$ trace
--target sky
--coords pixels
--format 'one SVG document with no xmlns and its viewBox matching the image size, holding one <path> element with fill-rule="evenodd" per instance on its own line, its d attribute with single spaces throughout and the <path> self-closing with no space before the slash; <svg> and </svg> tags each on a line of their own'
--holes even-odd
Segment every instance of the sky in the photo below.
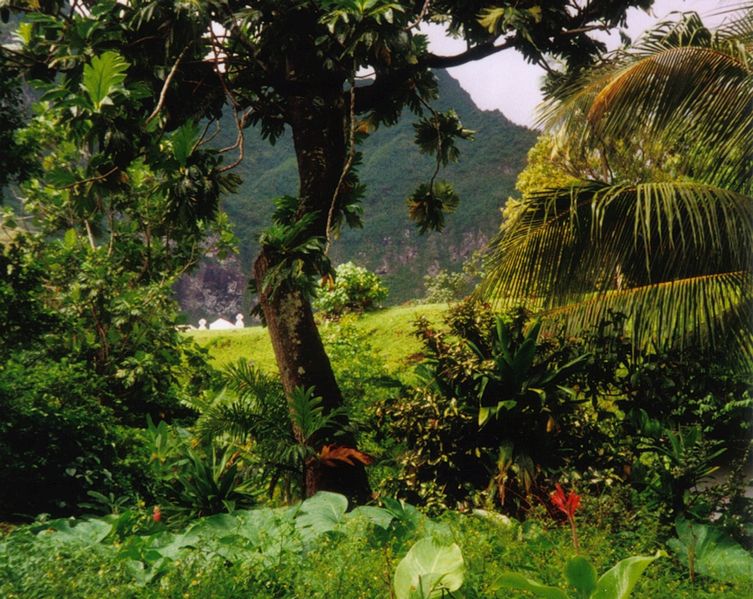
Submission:
<svg viewBox="0 0 753 599">
<path fill-rule="evenodd" d="M 448 70 L 471 95 L 478 107 L 485 110 L 499 110 L 515 123 L 533 127 L 535 109 L 541 98 L 539 88 L 544 72 L 540 67 L 527 63 L 517 51 L 506 50 L 488 58 Z M 627 33 L 634 40 L 644 31 L 673 12 L 682 11 L 696 11 L 704 18 L 704 22 L 711 26 L 718 24 L 726 17 L 718 12 L 725 7 L 739 5 L 742 0 L 656 0 L 650 14 L 638 9 L 629 9 Z M 449 55 L 464 51 L 464 42 L 446 37 L 440 26 L 429 28 L 430 48 L 435 54 Z M 610 35 L 603 33 L 603 39 L 611 50 L 619 45 L 619 34 L 615 31 Z"/>
</svg>

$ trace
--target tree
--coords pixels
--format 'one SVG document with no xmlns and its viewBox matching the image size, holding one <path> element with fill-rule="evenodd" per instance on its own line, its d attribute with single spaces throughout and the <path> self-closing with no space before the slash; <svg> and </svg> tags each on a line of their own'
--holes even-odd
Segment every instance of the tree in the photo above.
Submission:
<svg viewBox="0 0 753 599">
<path fill-rule="evenodd" d="M 494 297 L 531 298 L 552 314 L 565 314 L 570 331 L 581 330 L 604 318 L 611 309 L 629 314 L 635 344 L 642 349 L 652 345 L 681 347 L 694 344 L 709 348 L 727 348 L 732 358 L 745 356 L 747 367 L 753 346 L 751 259 L 753 248 L 753 182 L 750 149 L 753 145 L 753 79 L 750 68 L 753 33 L 753 11 L 748 9 L 714 33 L 705 28 L 697 15 L 687 14 L 678 22 L 664 22 L 632 48 L 617 51 L 595 67 L 584 71 L 573 83 L 561 87 L 543 108 L 543 118 L 560 143 L 560 153 L 577 166 L 570 171 L 581 179 L 576 184 L 529 192 L 523 205 L 503 227 L 495 246 L 484 291 Z"/>
<path fill-rule="evenodd" d="M 458 200 L 450 185 L 436 180 L 439 168 L 459 155 L 455 140 L 469 137 L 453 112 L 438 114 L 428 105 L 437 91 L 431 69 L 452 67 L 515 47 L 531 61 L 543 64 L 549 55 L 563 60 L 576 70 L 589 63 L 605 48 L 588 33 L 621 25 L 629 6 L 650 7 L 652 0 L 609 0 L 536 2 L 339 0 L 259 0 L 244 2 L 225 0 L 180 4 L 152 1 L 113 2 L 35 3 L 27 26 L 42 49 L 29 66 L 75 74 L 80 67 L 79 55 L 118 47 L 134 73 L 147 78 L 139 92 L 157 99 L 147 120 L 154 132 L 175 126 L 201 111 L 210 119 L 218 101 L 226 100 L 238 123 L 237 161 L 242 160 L 244 128 L 254 123 L 272 143 L 287 128 L 292 132 L 299 171 L 299 196 L 279 199 L 274 223 L 261 237 L 262 250 L 253 267 L 260 308 L 269 329 L 285 392 L 289 395 L 297 388 L 315 388 L 327 413 L 341 407 L 342 397 L 314 322 L 310 300 L 317 279 L 330 272 L 327 247 L 342 225 L 359 226 L 358 200 L 363 190 L 357 180 L 357 143 L 375 127 L 392 125 L 405 107 L 417 114 L 416 137 L 420 150 L 436 156 L 437 170 L 408 198 L 409 213 L 422 231 L 442 228 L 445 213 L 454 208 Z M 369 496 L 368 485 L 362 465 L 329 468 L 308 490 L 331 489 L 361 500 Z M 418 26 L 430 22 L 445 24 L 450 32 L 466 39 L 469 49 L 455 56 L 433 55 Z M 50 48 L 72 48 L 69 54 L 51 61 Z M 361 69 L 367 69 L 373 76 L 361 86 Z M 115 164 L 114 178 L 127 164 Z M 355 438 L 339 439 L 354 446 Z M 183 101 L 194 90 L 192 103 Z M 55 16 L 40 20 L 40 12 Z"/>
</svg>

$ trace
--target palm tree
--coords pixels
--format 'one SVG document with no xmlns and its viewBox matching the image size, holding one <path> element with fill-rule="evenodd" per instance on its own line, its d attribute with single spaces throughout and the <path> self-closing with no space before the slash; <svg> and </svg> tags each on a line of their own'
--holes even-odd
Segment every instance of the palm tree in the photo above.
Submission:
<svg viewBox="0 0 753 599">
<path fill-rule="evenodd" d="M 714 32 L 707 30 L 695 13 L 684 14 L 679 22 L 662 23 L 631 48 L 620 50 L 558 90 L 542 109 L 542 123 L 558 139 L 559 151 L 569 164 L 589 165 L 578 172 L 600 173 L 566 188 L 542 190 L 526 196 L 520 208 L 504 224 L 490 251 L 486 278 L 480 292 L 503 303 L 529 301 L 551 314 L 564 314 L 567 327 L 572 333 L 601 321 L 611 309 L 628 315 L 635 343 L 640 347 L 696 344 L 733 353 L 750 365 L 753 349 L 753 7 L 748 7 Z"/>
</svg>

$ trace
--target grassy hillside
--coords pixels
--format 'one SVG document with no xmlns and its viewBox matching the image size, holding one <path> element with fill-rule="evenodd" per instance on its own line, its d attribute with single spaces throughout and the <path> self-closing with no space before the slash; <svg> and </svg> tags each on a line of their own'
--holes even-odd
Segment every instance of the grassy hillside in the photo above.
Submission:
<svg viewBox="0 0 753 599">
<path fill-rule="evenodd" d="M 440 322 L 443 311 L 448 307 L 444 304 L 394 307 L 365 315 L 353 321 L 357 328 L 370 334 L 370 343 L 383 359 L 390 370 L 401 370 L 407 368 L 412 362 L 411 357 L 420 350 L 419 342 L 413 335 L 413 323 L 418 316 L 425 316 L 432 322 Z M 275 361 L 267 330 L 259 326 L 242 329 L 225 331 L 192 331 L 188 333 L 201 345 L 208 349 L 214 366 L 223 366 L 241 358 L 250 359 L 262 369 L 270 371 L 277 371 Z M 321 328 L 324 333 L 329 325 L 324 323 Z"/>
</svg>

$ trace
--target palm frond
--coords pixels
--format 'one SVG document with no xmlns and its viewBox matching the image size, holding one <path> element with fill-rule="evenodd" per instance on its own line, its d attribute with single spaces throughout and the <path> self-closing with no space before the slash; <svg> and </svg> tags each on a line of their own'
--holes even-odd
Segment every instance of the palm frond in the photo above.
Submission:
<svg viewBox="0 0 753 599">
<path fill-rule="evenodd" d="M 753 257 L 753 201 L 747 196 L 711 186 L 685 181 L 618 185 L 587 182 L 568 189 L 545 190 L 527 197 L 519 214 L 505 225 L 492 245 L 486 266 L 487 275 L 479 290 L 488 297 L 516 302 L 538 298 L 545 309 L 577 301 L 585 294 L 631 286 L 666 282 L 720 272 L 749 271 Z"/>
<path fill-rule="evenodd" d="M 596 325 L 613 310 L 628 315 L 635 346 L 645 348 L 651 344 L 681 347 L 693 344 L 708 348 L 735 347 L 742 358 L 753 356 L 753 296 L 753 199 L 745 195 L 693 182 L 668 182 L 633 185 L 608 185 L 592 182 L 568 189 L 548 190 L 527 197 L 524 210 L 504 226 L 487 260 L 487 276 L 478 291 L 507 306 L 523 303 L 546 312 L 549 321 L 555 317 L 565 317 L 567 333 L 574 334 Z"/>
<path fill-rule="evenodd" d="M 576 335 L 606 320 L 610 313 L 626 314 L 629 334 L 636 348 L 643 350 L 692 347 L 719 350 L 747 365 L 745 370 L 753 370 L 753 337 L 750 324 L 753 318 L 753 277 L 750 272 L 739 271 L 720 273 L 594 294 L 588 299 L 549 310 L 544 315 L 548 328 L 562 330 L 569 335 Z"/>
<path fill-rule="evenodd" d="M 287 420 L 281 420 L 274 414 L 267 414 L 260 412 L 246 400 L 239 399 L 229 402 L 220 402 L 213 405 L 204 412 L 197 421 L 195 428 L 196 433 L 199 437 L 208 441 L 214 439 L 226 437 L 238 443 L 243 443 L 250 439 L 254 440 L 276 438 L 292 438 L 292 431 Z"/>
<path fill-rule="evenodd" d="M 245 360 L 241 360 L 224 368 L 223 376 L 226 387 L 234 396 L 228 394 L 224 391 L 218 395 L 197 421 L 195 430 L 200 437 L 208 440 L 221 437 L 228 437 L 238 442 L 244 442 L 249 439 L 292 438 L 292 432 L 285 395 L 280 380 L 262 371 Z"/>
<path fill-rule="evenodd" d="M 748 10 L 719 33 L 711 34 L 694 14 L 685 15 L 680 23 L 665 23 L 646 35 L 629 51 L 619 50 L 597 67 L 586 72 L 544 104 L 540 114 L 541 122 L 549 129 L 559 131 L 572 152 L 598 148 L 609 153 L 619 141 L 629 152 L 649 139 L 666 152 L 682 153 L 680 172 L 714 185 L 739 189 L 750 184 L 753 164 L 749 149 L 753 146 L 753 50 L 749 41 L 753 38 L 753 11 Z"/>
<path fill-rule="evenodd" d="M 226 366 L 222 373 L 224 382 L 228 389 L 234 392 L 240 397 L 255 400 L 269 396 L 279 397 L 284 396 L 282 384 L 278 378 L 263 371 L 246 360 L 241 359 Z"/>
<path fill-rule="evenodd" d="M 695 13 L 684 14 L 680 22 L 665 22 L 644 36 L 632 49 L 618 51 L 556 92 L 540 111 L 543 121 L 556 136 L 565 155 L 580 156 L 587 173 L 596 158 L 602 163 L 601 182 L 587 181 L 565 189 L 542 190 L 525 198 L 521 209 L 504 226 L 492 246 L 480 292 L 502 303 L 523 303 L 565 318 L 568 331 L 577 332 L 599 323 L 611 310 L 627 313 L 634 343 L 642 348 L 693 344 L 711 348 L 731 348 L 750 368 L 753 344 L 753 104 L 753 5 L 749 5 L 717 32 L 708 31 Z"/>
<path fill-rule="evenodd" d="M 589 134 L 595 140 L 658 137 L 667 150 L 684 149 L 683 172 L 693 172 L 696 178 L 722 185 L 740 178 L 742 172 L 750 173 L 749 148 L 753 146 L 753 78 L 747 64 L 738 56 L 707 47 L 684 47 L 669 49 L 642 59 L 619 72 L 595 97 L 586 116 Z"/>
</svg>

